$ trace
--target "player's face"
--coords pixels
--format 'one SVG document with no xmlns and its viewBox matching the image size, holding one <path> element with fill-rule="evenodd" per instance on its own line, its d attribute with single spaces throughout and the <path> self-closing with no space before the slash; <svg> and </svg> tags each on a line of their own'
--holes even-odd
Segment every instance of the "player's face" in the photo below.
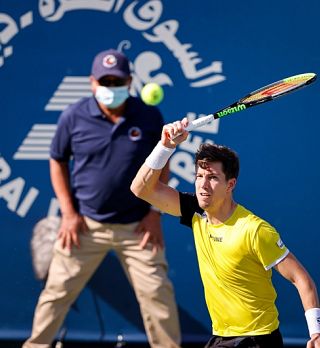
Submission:
<svg viewBox="0 0 320 348">
<path fill-rule="evenodd" d="M 222 162 L 213 162 L 208 164 L 205 169 L 200 167 L 197 169 L 195 185 L 196 189 L 196 194 L 198 201 L 199 205 L 202 209 L 207 210 L 212 207 L 212 208 L 217 207 L 222 204 L 228 199 L 229 199 L 233 188 L 235 184 L 235 179 L 226 180 L 225 174 L 222 169 Z"/>
</svg>

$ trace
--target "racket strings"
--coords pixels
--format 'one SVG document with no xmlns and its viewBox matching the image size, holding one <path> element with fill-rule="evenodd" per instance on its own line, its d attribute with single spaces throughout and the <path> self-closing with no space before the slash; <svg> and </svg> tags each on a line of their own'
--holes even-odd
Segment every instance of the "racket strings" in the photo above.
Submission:
<svg viewBox="0 0 320 348">
<path fill-rule="evenodd" d="M 270 98 L 271 99 L 276 97 L 280 95 L 283 95 L 289 92 L 304 86 L 312 81 L 316 78 L 315 74 L 311 73 L 305 73 L 307 74 L 302 74 L 291 77 L 277 82 L 251 93 L 251 94 L 241 100 L 242 103 L 249 103 L 256 102 Z"/>
</svg>

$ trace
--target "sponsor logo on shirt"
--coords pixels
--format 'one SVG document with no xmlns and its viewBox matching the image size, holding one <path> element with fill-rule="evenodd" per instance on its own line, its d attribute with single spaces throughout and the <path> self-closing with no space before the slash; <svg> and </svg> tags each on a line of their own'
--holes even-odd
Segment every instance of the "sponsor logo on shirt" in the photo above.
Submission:
<svg viewBox="0 0 320 348">
<path fill-rule="evenodd" d="M 223 242 L 223 237 L 217 237 L 210 234 L 209 236 L 210 238 L 211 239 L 215 242 Z"/>
<path fill-rule="evenodd" d="M 284 248 L 284 244 L 282 240 L 280 238 L 277 242 L 278 247 L 282 249 Z"/>
</svg>

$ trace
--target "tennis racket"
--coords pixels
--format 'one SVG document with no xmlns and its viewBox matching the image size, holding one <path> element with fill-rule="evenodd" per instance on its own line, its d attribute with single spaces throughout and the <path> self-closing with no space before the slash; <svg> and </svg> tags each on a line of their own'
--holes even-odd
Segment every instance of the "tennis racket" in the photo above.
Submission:
<svg viewBox="0 0 320 348">
<path fill-rule="evenodd" d="M 303 74 L 295 75 L 278 81 L 263 87 L 259 89 L 252 92 L 231 105 L 212 114 L 202 117 L 191 122 L 189 124 L 186 128 L 187 131 L 191 131 L 206 124 L 210 122 L 214 119 L 218 119 L 223 117 L 229 115 L 245 110 L 249 108 L 275 99 L 302 88 L 312 83 L 316 80 L 317 76 L 315 73 L 305 73 Z"/>
</svg>

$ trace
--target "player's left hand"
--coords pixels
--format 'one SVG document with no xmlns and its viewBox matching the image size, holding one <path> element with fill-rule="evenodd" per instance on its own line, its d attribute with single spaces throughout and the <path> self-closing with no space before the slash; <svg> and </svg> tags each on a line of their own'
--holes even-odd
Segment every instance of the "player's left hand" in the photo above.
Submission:
<svg viewBox="0 0 320 348">
<path fill-rule="evenodd" d="M 307 344 L 306 348 L 320 348 L 320 334 L 314 334 L 311 339 L 307 342 Z"/>
<path fill-rule="evenodd" d="M 153 252 L 155 253 L 164 247 L 164 242 L 162 233 L 161 222 L 161 215 L 157 212 L 150 209 L 149 213 L 141 220 L 135 231 L 137 233 L 141 235 L 142 237 L 140 244 L 141 247 L 144 248 L 146 247 L 148 243 L 151 243 Z"/>
</svg>

